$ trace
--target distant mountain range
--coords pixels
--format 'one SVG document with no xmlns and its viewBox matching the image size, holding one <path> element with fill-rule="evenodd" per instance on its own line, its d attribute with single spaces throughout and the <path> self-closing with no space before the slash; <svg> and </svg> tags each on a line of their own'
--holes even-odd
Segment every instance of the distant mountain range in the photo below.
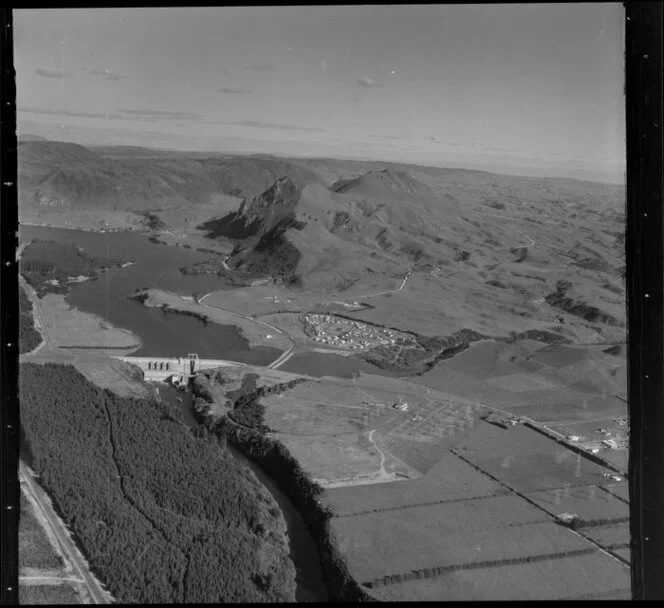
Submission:
<svg viewBox="0 0 664 608">
<path fill-rule="evenodd" d="M 140 210 L 171 205 L 197 204 L 209 201 L 212 195 L 219 192 L 235 196 L 250 196 L 258 194 L 284 175 L 288 175 L 301 185 L 317 180 L 316 175 L 304 168 L 297 167 L 285 160 L 264 160 L 259 157 L 208 157 L 196 155 L 162 153 L 131 147 L 90 149 L 73 143 L 29 140 L 18 144 L 19 182 L 19 197 L 22 205 L 56 207 L 64 210 L 109 207 L 115 210 Z"/>
</svg>

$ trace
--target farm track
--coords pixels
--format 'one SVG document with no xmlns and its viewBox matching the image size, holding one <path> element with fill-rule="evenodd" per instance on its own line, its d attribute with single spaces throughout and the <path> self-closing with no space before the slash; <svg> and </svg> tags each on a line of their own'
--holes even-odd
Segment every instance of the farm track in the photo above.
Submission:
<svg viewBox="0 0 664 608">
<path fill-rule="evenodd" d="M 401 284 L 398 288 L 391 290 L 387 290 L 373 294 L 356 296 L 352 298 L 343 299 L 342 302 L 353 300 L 353 301 L 371 298 L 392 293 L 400 292 L 404 289 L 409 278 L 413 271 L 411 269 L 404 277 Z"/>
<path fill-rule="evenodd" d="M 368 438 L 370 442 L 376 449 L 379 452 L 381 460 L 380 461 L 380 467 L 379 474 L 382 476 L 387 475 L 387 471 L 386 471 L 384 466 L 386 458 L 384 452 L 379 448 L 377 444 L 373 438 L 373 435 L 376 429 L 374 429 L 369 432 Z"/>
</svg>

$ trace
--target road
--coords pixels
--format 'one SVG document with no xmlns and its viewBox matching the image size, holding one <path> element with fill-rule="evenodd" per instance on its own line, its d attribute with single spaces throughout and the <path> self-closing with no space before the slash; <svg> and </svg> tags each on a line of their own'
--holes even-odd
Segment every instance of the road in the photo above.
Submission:
<svg viewBox="0 0 664 608">
<path fill-rule="evenodd" d="M 383 295 L 402 291 L 406 285 L 408 278 L 412 274 L 412 270 L 405 275 L 400 286 L 396 289 L 388 290 L 374 294 L 357 296 L 343 300 L 342 301 L 366 299 Z"/>
<path fill-rule="evenodd" d="M 84 559 L 73 542 L 65 525 L 55 512 L 49 502 L 44 499 L 44 493 L 36 482 L 31 471 L 24 463 L 19 462 L 19 471 L 25 481 L 24 489 L 37 503 L 55 536 L 65 556 L 88 590 L 92 603 L 99 604 L 111 603 L 108 592 L 104 591 L 100 584 L 91 574 Z"/>
<path fill-rule="evenodd" d="M 286 363 L 286 361 L 290 359 L 295 353 L 295 347 L 291 346 L 288 350 L 283 353 L 279 358 L 267 366 L 268 368 L 272 369 L 276 369 L 282 365 Z"/>
<path fill-rule="evenodd" d="M 291 342 L 291 347 L 283 353 L 274 361 L 265 367 L 274 368 L 282 364 L 294 354 L 295 348 L 295 344 L 292 338 L 288 333 L 281 329 L 264 321 L 248 316 L 237 313 L 212 304 L 205 304 L 204 300 L 214 292 L 211 292 L 199 298 L 198 303 L 199 305 L 217 309 L 229 314 L 261 325 L 268 328 L 274 332 L 284 335 Z"/>
</svg>

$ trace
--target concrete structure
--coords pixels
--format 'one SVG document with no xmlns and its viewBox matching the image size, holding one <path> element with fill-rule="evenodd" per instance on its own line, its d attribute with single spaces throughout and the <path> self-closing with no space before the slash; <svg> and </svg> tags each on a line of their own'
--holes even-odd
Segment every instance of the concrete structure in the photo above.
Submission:
<svg viewBox="0 0 664 608">
<path fill-rule="evenodd" d="M 200 370 L 228 366 L 235 366 L 244 364 L 226 360 L 200 359 L 197 354 L 188 354 L 187 357 L 170 358 L 152 357 L 140 357 L 124 356 L 115 358 L 137 366 L 142 370 L 146 381 L 170 381 L 176 384 L 184 384 Z"/>
</svg>

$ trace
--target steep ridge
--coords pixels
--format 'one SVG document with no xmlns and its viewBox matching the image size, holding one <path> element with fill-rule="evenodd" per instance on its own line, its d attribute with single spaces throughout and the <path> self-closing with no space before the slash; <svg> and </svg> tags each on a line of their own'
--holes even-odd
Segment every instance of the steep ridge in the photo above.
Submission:
<svg viewBox="0 0 664 608">
<path fill-rule="evenodd" d="M 302 191 L 288 176 L 277 179 L 267 190 L 247 203 L 244 199 L 237 211 L 232 212 L 221 218 L 204 223 L 199 229 L 208 230 L 207 238 L 227 237 L 236 241 L 234 250 L 228 261 L 228 265 L 251 275 L 263 276 L 267 275 L 285 277 L 293 275 L 301 254 L 288 240 L 284 235 L 289 228 L 302 228 L 302 222 L 296 221 L 294 211 Z"/>
</svg>

